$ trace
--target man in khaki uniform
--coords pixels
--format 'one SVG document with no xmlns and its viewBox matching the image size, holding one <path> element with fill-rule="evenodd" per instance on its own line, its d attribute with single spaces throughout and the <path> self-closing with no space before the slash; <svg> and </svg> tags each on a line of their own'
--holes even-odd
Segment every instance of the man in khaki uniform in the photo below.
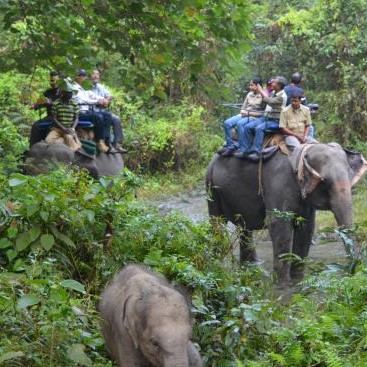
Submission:
<svg viewBox="0 0 367 367">
<path fill-rule="evenodd" d="M 279 126 L 283 135 L 285 135 L 285 141 L 288 146 L 293 149 L 298 146 L 305 143 L 313 143 L 317 141 L 309 136 L 309 132 L 311 124 L 311 116 L 309 108 L 301 104 L 301 100 L 302 96 L 298 93 L 294 93 L 291 97 L 291 104 L 282 110 L 280 116 L 280 121 Z"/>
</svg>

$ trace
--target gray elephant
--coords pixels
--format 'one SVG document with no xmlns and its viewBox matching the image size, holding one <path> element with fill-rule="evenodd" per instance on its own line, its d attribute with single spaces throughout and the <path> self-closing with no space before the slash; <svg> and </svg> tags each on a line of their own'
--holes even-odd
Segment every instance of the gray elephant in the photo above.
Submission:
<svg viewBox="0 0 367 367">
<path fill-rule="evenodd" d="M 113 154 L 99 153 L 94 157 L 87 154 L 82 150 L 74 152 L 67 146 L 61 143 L 49 144 L 43 141 L 40 141 L 31 146 L 29 150 L 26 154 L 26 158 L 24 166 L 25 173 L 30 174 L 44 173 L 48 172 L 51 166 L 59 163 L 68 164 L 72 164 L 86 168 L 88 170 L 92 177 L 97 178 L 104 175 L 109 176 L 115 176 L 122 172 L 124 164 L 121 154 Z"/>
<path fill-rule="evenodd" d="M 274 268 L 280 282 L 286 282 L 291 278 L 298 279 L 303 276 L 302 264 L 281 261 L 281 255 L 292 252 L 302 258 L 307 258 L 314 231 L 316 210 L 332 210 L 339 226 L 350 227 L 353 221 L 351 188 L 359 179 L 366 169 L 366 162 L 360 154 L 344 150 L 336 143 L 306 145 L 292 153 L 291 158 L 279 151 L 270 159 L 259 164 L 235 158 L 226 158 L 216 155 L 207 168 L 206 184 L 208 192 L 208 208 L 211 217 L 222 217 L 244 228 L 240 237 L 240 261 L 256 261 L 256 253 L 251 243 L 251 231 L 264 228 L 266 218 L 273 246 Z M 301 216 L 305 220 L 300 223 L 295 220 Z"/>
<path fill-rule="evenodd" d="M 120 367 L 198 367 L 202 366 L 201 358 L 193 343 L 189 340 L 191 335 L 191 328 L 188 304 L 182 294 L 175 290 L 165 279 L 143 267 L 136 265 L 128 265 L 121 271 L 103 293 L 99 306 L 103 322 L 102 329 L 106 342 L 107 347 L 112 357 Z"/>
</svg>

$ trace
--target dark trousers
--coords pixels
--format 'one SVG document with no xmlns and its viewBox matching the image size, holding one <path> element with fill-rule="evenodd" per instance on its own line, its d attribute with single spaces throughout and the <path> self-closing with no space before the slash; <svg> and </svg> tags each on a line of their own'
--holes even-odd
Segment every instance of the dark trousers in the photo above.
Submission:
<svg viewBox="0 0 367 367">
<path fill-rule="evenodd" d="M 97 141 L 104 140 L 108 145 L 110 142 L 109 140 L 110 134 L 109 132 L 111 127 L 112 121 L 112 115 L 108 112 L 100 111 L 102 112 L 91 112 L 88 111 L 84 112 L 79 112 L 79 121 L 89 121 L 93 123 L 94 129 L 95 137 Z"/>
</svg>

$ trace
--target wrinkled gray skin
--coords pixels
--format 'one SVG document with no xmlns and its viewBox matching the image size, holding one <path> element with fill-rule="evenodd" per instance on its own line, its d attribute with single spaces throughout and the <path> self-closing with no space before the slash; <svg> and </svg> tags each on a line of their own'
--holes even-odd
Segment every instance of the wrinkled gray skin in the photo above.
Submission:
<svg viewBox="0 0 367 367">
<path fill-rule="evenodd" d="M 339 145 L 332 146 L 323 144 L 315 144 L 310 147 L 305 155 L 306 164 L 310 169 L 304 168 L 304 182 L 299 183 L 287 156 L 278 151 L 272 159 L 263 163 L 261 178 L 263 194 L 259 194 L 259 164 L 254 163 L 234 158 L 226 158 L 216 155 L 208 166 L 206 181 L 209 199 L 208 204 L 210 217 L 223 217 L 244 229 L 240 239 L 240 262 L 256 260 L 256 253 L 251 244 L 252 230 L 264 228 L 266 215 L 275 209 L 284 212 L 294 212 L 296 217 L 302 217 L 306 220 L 300 225 L 295 225 L 295 221 L 277 218 L 273 215 L 268 215 L 268 227 L 273 246 L 274 268 L 278 276 L 278 281 L 282 283 L 289 281 L 291 277 L 296 280 L 304 276 L 300 264 L 284 262 L 279 259 L 279 255 L 292 252 L 302 258 L 307 258 L 315 226 L 315 210 L 330 210 L 334 213 L 338 226 L 350 227 L 353 221 L 351 187 L 355 184 L 366 169 L 366 164 L 361 154 L 344 151 Z M 305 193 L 305 198 L 301 194 L 301 190 Z M 316 173 L 320 174 L 320 180 Z"/>
<path fill-rule="evenodd" d="M 120 367 L 202 367 L 202 362 L 198 352 L 190 340 L 191 328 L 188 305 L 184 297 L 177 291 L 171 287 L 167 281 L 156 274 L 138 265 L 128 265 L 121 271 L 103 293 L 99 306 L 103 322 L 102 329 L 106 342 L 107 347 L 112 357 Z"/>
<path fill-rule="evenodd" d="M 96 158 L 92 159 L 86 155 L 81 154 L 78 152 L 74 152 L 67 146 L 61 143 L 51 144 L 42 141 L 33 145 L 26 154 L 25 173 L 32 174 L 45 173 L 49 171 L 52 166 L 56 163 L 73 164 L 87 169 L 93 178 L 97 178 L 101 176 L 114 176 L 120 174 L 122 171 L 124 164 L 121 154 L 109 154 L 101 153 L 97 154 Z"/>
</svg>

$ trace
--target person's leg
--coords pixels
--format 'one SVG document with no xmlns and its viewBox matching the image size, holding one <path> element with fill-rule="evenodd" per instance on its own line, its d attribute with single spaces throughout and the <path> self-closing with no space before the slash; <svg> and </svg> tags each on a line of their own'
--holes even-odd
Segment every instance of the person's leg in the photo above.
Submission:
<svg viewBox="0 0 367 367">
<path fill-rule="evenodd" d="M 63 138 L 64 138 L 65 143 L 71 150 L 75 151 L 81 148 L 81 143 L 77 137 L 75 135 L 75 137 L 70 134 L 64 134 Z"/>
<path fill-rule="evenodd" d="M 311 138 L 314 138 L 314 132 L 315 134 L 314 126 L 312 125 L 310 125 L 309 132 L 308 136 Z"/>
<path fill-rule="evenodd" d="M 82 121 L 87 121 L 92 122 L 94 127 L 95 139 L 97 142 L 98 149 L 102 152 L 107 152 L 108 148 L 105 143 L 104 138 L 104 123 L 103 118 L 99 113 L 95 112 L 91 113 L 87 112 L 88 113 L 80 113 L 79 116 L 79 120 Z"/>
<path fill-rule="evenodd" d="M 110 137 L 111 133 L 112 119 L 112 115 L 110 112 L 106 111 L 101 111 L 97 113 L 101 116 L 101 117 L 103 121 L 103 135 L 105 143 L 109 146 L 111 145 Z"/>
<path fill-rule="evenodd" d="M 56 128 L 52 128 L 48 135 L 46 136 L 45 141 L 48 144 L 54 144 L 60 141 L 63 137 L 63 133 L 61 129 Z"/>
<path fill-rule="evenodd" d="M 233 140 L 231 136 L 231 132 L 232 128 L 236 126 L 238 120 L 242 119 L 241 115 L 235 115 L 237 116 L 233 116 L 224 121 L 223 125 L 224 127 L 225 135 L 226 147 L 229 148 L 233 148 L 234 150 L 235 146 Z"/>
<path fill-rule="evenodd" d="M 289 149 L 293 150 L 301 145 L 300 141 L 294 136 L 287 135 L 283 137 L 286 144 Z"/>
<path fill-rule="evenodd" d="M 269 119 L 268 121 L 264 120 L 259 124 L 255 127 L 255 135 L 252 147 L 251 146 L 250 152 L 253 152 L 258 154 L 261 152 L 265 134 L 265 131 L 267 128 L 276 130 L 275 129 L 279 126 L 279 121 L 275 120 L 271 120 Z"/>
<path fill-rule="evenodd" d="M 123 140 L 123 133 L 122 126 L 120 118 L 116 115 L 115 114 L 111 114 L 112 120 L 112 128 L 114 137 L 113 142 L 113 143 L 116 147 L 116 144 L 122 144 Z"/>
<path fill-rule="evenodd" d="M 253 137 L 255 132 L 255 129 L 260 125 L 264 123 L 264 119 L 265 118 L 262 117 L 255 119 L 250 122 L 244 126 L 243 137 L 243 148 L 240 150 L 244 152 L 249 152 L 251 146 L 253 141 Z"/>
<path fill-rule="evenodd" d="M 241 115 L 235 115 L 237 116 L 233 116 L 228 119 L 224 121 L 223 125 L 225 133 L 225 139 L 226 143 L 224 147 L 218 151 L 218 154 L 223 155 L 221 156 L 227 157 L 232 156 L 236 148 L 232 138 L 231 133 L 232 128 L 236 126 L 237 121 L 241 119 Z"/>
<path fill-rule="evenodd" d="M 243 152 L 246 151 L 245 139 L 244 132 L 245 126 L 250 123 L 254 121 L 256 119 L 253 117 L 243 117 L 237 121 L 237 126 L 238 142 L 239 150 Z"/>
</svg>

